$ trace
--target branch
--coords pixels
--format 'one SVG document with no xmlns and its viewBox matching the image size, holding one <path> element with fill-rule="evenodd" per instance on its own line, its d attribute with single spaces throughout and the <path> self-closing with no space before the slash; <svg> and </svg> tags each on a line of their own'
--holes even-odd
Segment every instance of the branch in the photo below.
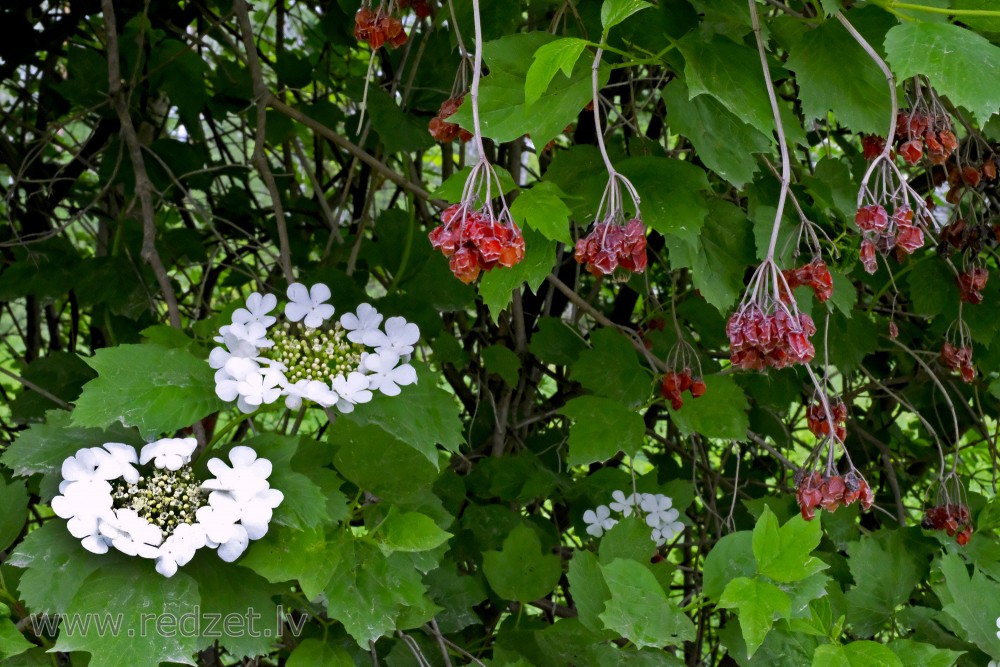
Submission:
<svg viewBox="0 0 1000 667">
<path fill-rule="evenodd" d="M 117 29 L 113 0 L 101 0 L 107 42 L 109 93 L 110 101 L 119 119 L 122 136 L 127 147 L 135 178 L 135 193 L 139 200 L 143 234 L 141 256 L 151 266 L 167 305 L 170 325 L 178 329 L 182 327 L 178 302 L 165 267 L 155 247 L 156 234 L 155 215 L 152 200 L 152 185 L 146 169 L 139 140 L 129 112 L 129 103 L 122 87 Z"/>
<path fill-rule="evenodd" d="M 246 0 L 234 0 L 233 7 L 239 26 L 246 53 L 248 67 L 253 84 L 256 107 L 256 122 L 254 146 L 252 160 L 270 194 L 275 214 L 279 244 L 279 261 L 284 277 L 289 284 L 295 282 L 294 273 L 292 268 L 287 226 L 280 194 L 265 152 L 266 130 L 266 108 L 272 96 L 264 81 L 248 11 Z"/>
</svg>

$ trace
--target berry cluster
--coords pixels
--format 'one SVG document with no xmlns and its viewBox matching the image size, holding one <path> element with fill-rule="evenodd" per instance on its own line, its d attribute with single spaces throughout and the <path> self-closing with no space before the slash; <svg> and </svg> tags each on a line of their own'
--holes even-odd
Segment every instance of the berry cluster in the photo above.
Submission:
<svg viewBox="0 0 1000 667">
<path fill-rule="evenodd" d="M 908 207 L 896 208 L 890 217 L 883 205 L 871 204 L 858 209 L 855 219 L 856 224 L 865 236 L 861 243 L 860 258 L 867 273 L 874 273 L 877 269 L 876 252 L 884 254 L 894 248 L 910 254 L 925 244 L 922 230 L 913 223 L 913 210 Z"/>
<path fill-rule="evenodd" d="M 973 531 L 969 509 L 965 505 L 959 504 L 947 503 L 942 505 L 933 506 L 926 511 L 921 523 L 922 527 L 929 530 L 945 530 L 949 536 L 954 537 L 957 543 L 962 546 L 966 545 L 970 539 Z"/>
<path fill-rule="evenodd" d="M 689 391 L 692 398 L 698 398 L 704 395 L 707 388 L 705 382 L 700 377 L 696 378 L 692 377 L 692 372 L 690 368 L 685 368 L 681 371 L 668 371 L 662 380 L 661 391 L 663 397 L 670 400 L 672 409 L 677 410 L 683 406 L 682 392 Z"/>
<path fill-rule="evenodd" d="M 842 505 L 847 506 L 858 500 L 865 511 L 874 503 L 874 494 L 864 478 L 852 470 L 842 477 L 838 475 L 821 476 L 819 472 L 813 472 L 808 474 L 798 473 L 796 498 L 802 515 L 805 520 L 813 520 L 817 507 L 832 512 Z"/>
<path fill-rule="evenodd" d="M 577 241 L 574 255 L 577 262 L 585 264 L 588 271 L 595 276 L 609 275 L 619 268 L 632 272 L 642 273 L 647 265 L 645 228 L 639 218 L 633 218 L 623 226 L 610 221 L 596 223 L 590 233 Z"/>
<path fill-rule="evenodd" d="M 913 165 L 920 161 L 925 152 L 929 160 L 936 165 L 942 165 L 958 147 L 958 142 L 951 128 L 950 121 L 946 115 L 935 116 L 917 110 L 901 111 L 897 114 L 898 142 L 898 152 L 907 164 Z"/>
<path fill-rule="evenodd" d="M 434 139 L 443 143 L 449 143 L 457 138 L 463 143 L 469 141 L 473 135 L 455 123 L 448 122 L 444 119 L 451 117 L 459 108 L 464 100 L 464 96 L 446 99 L 441 105 L 437 114 L 429 123 L 429 132 Z"/>
<path fill-rule="evenodd" d="M 816 332 L 815 324 L 809 314 L 801 313 L 796 316 L 781 307 L 772 312 L 766 312 L 752 302 L 737 310 L 729 319 L 726 331 L 731 347 L 731 362 L 735 367 L 745 370 L 764 370 L 768 368 L 782 369 L 796 363 L 809 363 L 813 358 L 816 352 L 809 337 Z"/>
<path fill-rule="evenodd" d="M 433 248 L 441 250 L 444 256 L 450 258 L 450 267 L 455 276 L 468 285 L 479 276 L 481 271 L 488 271 L 498 264 L 509 268 L 520 262 L 524 256 L 524 238 L 519 228 L 513 222 L 506 224 L 495 220 L 486 212 L 469 210 L 468 205 L 454 204 L 442 213 L 442 224 L 431 231 L 429 237 Z"/>
<path fill-rule="evenodd" d="M 788 303 L 792 300 L 790 291 L 801 285 L 810 286 L 813 290 L 816 298 L 820 303 L 825 302 L 832 296 L 833 288 L 832 277 L 827 266 L 821 258 L 817 257 L 810 263 L 797 268 L 784 270 L 782 274 L 788 289 L 787 293 L 781 286 L 782 300 Z"/>
<path fill-rule="evenodd" d="M 960 301 L 974 305 L 982 303 L 984 297 L 981 291 L 985 286 L 990 273 L 985 267 L 975 266 L 957 275 L 957 282 L 960 292 Z"/>
<path fill-rule="evenodd" d="M 847 418 L 847 407 L 841 400 L 835 403 L 831 403 L 829 407 L 834 423 L 832 431 L 827 417 L 827 413 L 822 403 L 810 405 L 807 411 L 807 421 L 809 430 L 818 438 L 834 435 L 838 441 L 843 442 L 846 437 L 845 423 Z"/>
<path fill-rule="evenodd" d="M 404 27 L 399 19 L 388 14 L 381 5 L 376 11 L 364 6 L 355 14 L 355 37 L 360 41 L 367 42 L 373 50 L 379 49 L 383 44 L 387 43 L 395 49 L 406 42 L 407 38 Z"/>
<path fill-rule="evenodd" d="M 943 343 L 939 358 L 941 363 L 952 371 L 958 371 L 963 381 L 967 383 L 972 383 L 975 379 L 975 370 L 972 364 L 972 347 L 963 345 L 957 346 L 953 345 L 946 340 Z"/>
<path fill-rule="evenodd" d="M 958 218 L 943 228 L 940 232 L 938 250 L 939 254 L 947 256 L 955 251 L 966 252 L 977 255 L 988 247 L 992 247 L 1000 238 L 1000 225 L 991 226 L 984 223 L 967 223 L 963 218 Z"/>
<path fill-rule="evenodd" d="M 983 181 L 995 183 L 997 179 L 997 170 L 995 160 L 991 157 L 987 157 L 977 166 L 972 162 L 967 160 L 961 166 L 957 160 L 949 161 L 946 174 L 939 171 L 934 173 L 935 185 L 939 186 L 946 181 L 949 187 L 945 200 L 954 206 L 959 204 L 968 188 L 976 189 Z"/>
</svg>

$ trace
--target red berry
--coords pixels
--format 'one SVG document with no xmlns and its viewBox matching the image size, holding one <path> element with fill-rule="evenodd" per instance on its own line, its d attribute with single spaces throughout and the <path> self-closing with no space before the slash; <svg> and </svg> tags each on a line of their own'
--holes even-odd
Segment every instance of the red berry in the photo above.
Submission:
<svg viewBox="0 0 1000 667">
<path fill-rule="evenodd" d="M 918 139 L 913 139 L 902 144 L 899 149 L 899 153 L 908 164 L 913 165 L 919 162 L 923 154 L 923 143 Z"/>
</svg>

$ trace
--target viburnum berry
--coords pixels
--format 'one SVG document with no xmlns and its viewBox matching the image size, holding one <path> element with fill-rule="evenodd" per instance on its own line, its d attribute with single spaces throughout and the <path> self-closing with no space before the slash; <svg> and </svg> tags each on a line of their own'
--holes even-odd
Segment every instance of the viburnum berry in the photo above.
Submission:
<svg viewBox="0 0 1000 667">
<path fill-rule="evenodd" d="M 412 8 L 416 16 L 420 19 L 428 18 L 433 13 L 433 9 L 428 1 L 429 0 L 397 0 L 398 5 L 401 9 Z"/>
<path fill-rule="evenodd" d="M 400 19 L 390 15 L 384 5 L 380 5 L 374 12 L 370 7 L 362 6 L 355 15 L 355 37 L 360 41 L 367 42 L 373 50 L 377 50 L 386 43 L 396 49 L 407 41 L 407 35 Z"/>
<path fill-rule="evenodd" d="M 861 139 L 863 157 L 867 160 L 872 160 L 881 155 L 885 148 L 886 142 L 885 138 L 874 134 L 862 134 Z"/>
<path fill-rule="evenodd" d="M 671 371 L 666 373 L 661 384 L 661 393 L 664 398 L 670 400 L 672 409 L 677 410 L 683 406 L 682 393 L 687 390 L 693 398 L 698 398 L 705 394 L 706 388 L 704 381 L 699 377 L 693 377 L 690 367 L 679 371 Z"/>
<path fill-rule="evenodd" d="M 960 301 L 974 305 L 982 303 L 983 297 L 981 290 L 985 288 L 986 283 L 989 276 L 989 272 L 985 267 L 975 266 L 957 275 L 957 281 L 960 292 Z"/>
<path fill-rule="evenodd" d="M 989 181 L 995 181 L 997 177 L 997 172 L 996 165 L 993 158 L 988 158 L 983 163 L 981 167 L 983 177 Z"/>
<path fill-rule="evenodd" d="M 975 370 L 972 364 L 972 359 L 973 351 L 971 346 L 963 345 L 956 346 L 945 340 L 942 345 L 942 347 L 939 357 L 940 362 L 952 371 L 958 371 L 963 381 L 967 383 L 972 383 L 975 379 Z"/>
<path fill-rule="evenodd" d="M 856 214 L 855 221 L 859 228 L 865 235 L 861 248 L 860 258 L 867 273 L 874 273 L 877 269 L 876 250 L 881 249 L 883 253 L 895 248 L 910 255 L 925 244 L 923 230 L 914 224 L 914 211 L 908 206 L 897 207 L 890 216 L 881 204 L 871 204 L 859 208 Z M 897 258 L 901 259 L 903 255 L 897 252 Z"/>
<path fill-rule="evenodd" d="M 923 142 L 917 139 L 903 142 L 899 149 L 899 154 L 908 164 L 913 165 L 917 163 L 923 155 Z"/>
<path fill-rule="evenodd" d="M 967 544 L 972 534 L 971 516 L 968 507 L 963 504 L 955 503 L 944 503 L 927 509 L 921 523 L 922 527 L 928 530 L 939 530 L 944 531 L 950 536 L 955 538 L 957 543 L 963 546 Z"/>
<path fill-rule="evenodd" d="M 844 442 L 846 435 L 845 423 L 847 418 L 847 407 L 841 400 L 829 405 L 830 414 L 834 422 L 834 427 L 831 431 L 826 409 L 822 403 L 817 403 L 809 406 L 806 417 L 809 430 L 818 438 L 822 438 L 834 435 L 838 441 Z"/>
<path fill-rule="evenodd" d="M 822 476 L 816 471 L 810 473 L 800 470 L 796 475 L 797 486 L 796 497 L 802 515 L 805 520 L 812 520 L 815 516 L 815 510 L 819 508 L 832 512 L 841 506 L 846 506 L 858 501 L 864 510 L 869 509 L 874 502 L 874 494 L 864 478 L 853 470 L 842 476 L 829 474 Z"/>
<path fill-rule="evenodd" d="M 799 286 L 807 286 L 812 289 L 817 300 L 822 303 L 827 301 L 833 294 L 833 284 L 832 277 L 826 264 L 820 257 L 816 257 L 810 263 L 794 269 L 787 269 L 782 272 L 788 291 L 783 285 L 779 285 L 779 291 L 784 302 L 789 302 L 791 298 L 790 291 Z"/>
<path fill-rule="evenodd" d="M 787 310 L 779 308 L 768 313 L 752 302 L 732 315 L 727 324 L 727 333 L 731 347 L 731 364 L 743 370 L 764 370 L 768 368 L 781 369 L 797 363 L 807 363 L 813 359 L 816 350 L 808 338 L 817 331 L 814 322 L 808 314 L 800 313 L 796 316 Z"/>
<path fill-rule="evenodd" d="M 610 221 L 596 223 L 590 233 L 577 241 L 574 256 L 577 262 L 585 264 L 588 271 L 595 276 L 610 275 L 620 268 L 630 272 L 640 273 L 644 271 L 647 264 L 645 228 L 640 219 L 634 217 L 623 226 Z"/>
<path fill-rule="evenodd" d="M 463 143 L 467 142 L 474 136 L 456 123 L 451 123 L 444 120 L 455 114 L 464 100 L 464 95 L 445 100 L 441 105 L 437 114 L 429 123 L 429 132 L 434 139 L 443 143 L 449 143 L 457 138 Z"/>
</svg>

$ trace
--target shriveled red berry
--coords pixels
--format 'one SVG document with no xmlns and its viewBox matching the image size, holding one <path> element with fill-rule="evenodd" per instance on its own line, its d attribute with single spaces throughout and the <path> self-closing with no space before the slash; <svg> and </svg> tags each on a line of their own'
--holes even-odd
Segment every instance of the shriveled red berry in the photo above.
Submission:
<svg viewBox="0 0 1000 667">
<path fill-rule="evenodd" d="M 859 256 L 863 266 L 867 273 L 873 274 L 877 271 L 876 249 L 874 243 L 869 239 L 863 239 L 861 244 Z"/>
<path fill-rule="evenodd" d="M 885 208 L 877 204 L 860 207 L 856 213 L 855 222 L 860 229 L 865 232 L 880 232 L 885 229 L 888 224 L 889 219 Z"/>
<path fill-rule="evenodd" d="M 986 268 L 977 266 L 959 274 L 957 278 L 957 282 L 960 290 L 960 300 L 974 305 L 982 303 L 984 297 L 981 291 L 985 288 L 989 273 Z"/>
<path fill-rule="evenodd" d="M 923 142 L 918 139 L 913 139 L 902 144 L 899 149 L 899 154 L 903 157 L 904 161 L 911 165 L 918 163 L 923 155 Z"/>
<path fill-rule="evenodd" d="M 872 160 L 879 156 L 885 149 L 885 138 L 874 134 L 862 134 L 861 139 L 862 149 L 863 155 L 866 160 Z"/>
</svg>

